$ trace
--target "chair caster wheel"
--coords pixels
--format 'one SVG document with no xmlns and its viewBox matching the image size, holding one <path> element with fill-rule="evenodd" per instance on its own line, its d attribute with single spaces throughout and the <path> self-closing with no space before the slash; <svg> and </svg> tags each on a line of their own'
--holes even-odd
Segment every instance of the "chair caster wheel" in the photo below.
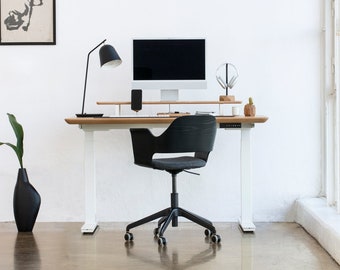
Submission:
<svg viewBox="0 0 340 270">
<path fill-rule="evenodd" d="M 205 233 L 205 236 L 210 237 L 212 233 L 211 232 L 209 229 L 206 229 L 204 233 Z"/>
<path fill-rule="evenodd" d="M 160 238 L 159 236 L 158 242 L 159 246 L 165 246 L 167 242 L 166 243 L 166 238 L 162 236 Z"/>
<path fill-rule="evenodd" d="M 124 235 L 124 239 L 127 241 L 133 241 L 134 238 L 132 233 L 128 232 Z"/>
<path fill-rule="evenodd" d="M 221 241 L 221 237 L 219 235 L 215 234 L 214 233 L 211 237 L 212 242 L 215 243 L 220 243 Z"/>
<path fill-rule="evenodd" d="M 159 227 L 155 228 L 153 232 L 155 237 L 156 236 L 157 236 L 159 232 L 159 228 L 157 228 Z"/>
</svg>

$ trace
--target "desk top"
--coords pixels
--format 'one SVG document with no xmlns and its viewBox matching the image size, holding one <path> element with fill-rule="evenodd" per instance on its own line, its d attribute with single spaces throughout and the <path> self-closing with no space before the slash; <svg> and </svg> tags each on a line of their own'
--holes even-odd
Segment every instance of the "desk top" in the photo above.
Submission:
<svg viewBox="0 0 340 270">
<path fill-rule="evenodd" d="M 169 124 L 177 117 L 125 117 L 119 116 L 121 117 L 116 117 L 86 118 L 66 118 L 65 120 L 68 124 L 85 125 L 120 124 Z M 246 117 L 244 116 L 216 116 L 216 123 L 237 123 L 248 124 L 263 123 L 267 121 L 269 117 L 263 116 Z"/>
</svg>

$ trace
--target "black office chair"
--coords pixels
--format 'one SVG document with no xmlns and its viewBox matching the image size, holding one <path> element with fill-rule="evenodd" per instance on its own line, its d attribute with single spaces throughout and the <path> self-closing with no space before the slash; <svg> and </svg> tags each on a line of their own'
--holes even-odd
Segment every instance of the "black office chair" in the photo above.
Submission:
<svg viewBox="0 0 340 270">
<path fill-rule="evenodd" d="M 166 240 L 163 234 L 171 221 L 173 227 L 178 227 L 178 217 L 182 216 L 206 228 L 205 235 L 211 238 L 212 242 L 219 243 L 221 240 L 220 236 L 216 234 L 216 230 L 212 223 L 208 220 L 181 208 L 178 205 L 178 198 L 176 178 L 178 173 L 191 169 L 203 167 L 206 165 L 209 154 L 213 148 L 216 132 L 216 118 L 210 115 L 191 115 L 180 117 L 174 120 L 164 133 L 157 137 L 152 134 L 148 129 L 142 128 L 134 128 L 130 129 L 134 156 L 134 161 L 137 165 L 169 172 L 172 176 L 171 207 L 165 209 L 130 224 L 126 228 L 126 233 L 124 237 L 126 241 L 133 241 L 133 235 L 129 230 L 133 228 L 154 220 L 160 218 L 158 222 L 158 227 L 154 229 L 154 236 L 158 238 L 159 245 L 166 245 Z M 153 158 L 154 153 L 181 153 L 180 156 L 167 158 Z M 190 152 L 195 154 L 190 155 Z"/>
</svg>

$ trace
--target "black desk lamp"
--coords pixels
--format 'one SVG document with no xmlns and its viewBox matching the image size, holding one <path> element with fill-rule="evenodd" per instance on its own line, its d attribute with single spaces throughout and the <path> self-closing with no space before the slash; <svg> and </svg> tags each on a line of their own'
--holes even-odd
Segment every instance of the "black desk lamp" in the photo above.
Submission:
<svg viewBox="0 0 340 270">
<path fill-rule="evenodd" d="M 100 63 L 101 67 L 106 68 L 112 68 L 117 66 L 121 64 L 123 62 L 122 61 L 115 49 L 110 45 L 103 45 L 100 49 L 99 53 L 100 59 Z M 87 57 L 87 61 L 85 77 L 84 89 L 82 106 L 82 110 L 81 114 L 76 114 L 77 117 L 101 117 L 104 115 L 102 114 L 88 114 L 84 113 L 85 98 L 86 94 L 87 79 L 89 62 L 90 54 L 106 41 L 106 39 L 105 39 L 88 53 Z"/>
</svg>

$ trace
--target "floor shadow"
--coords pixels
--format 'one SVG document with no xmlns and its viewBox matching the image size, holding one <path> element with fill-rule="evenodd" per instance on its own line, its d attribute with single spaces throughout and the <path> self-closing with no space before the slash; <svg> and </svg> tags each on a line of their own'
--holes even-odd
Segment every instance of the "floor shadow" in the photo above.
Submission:
<svg viewBox="0 0 340 270">
<path fill-rule="evenodd" d="M 14 270 L 30 269 L 34 269 L 41 270 L 41 262 L 39 249 L 34 236 L 33 233 L 18 233 L 15 241 L 14 254 Z"/>
<path fill-rule="evenodd" d="M 207 247 L 198 252 L 189 251 L 183 252 L 176 249 L 169 250 L 168 246 L 158 246 L 158 250 L 159 260 L 155 260 L 155 258 L 150 257 L 150 253 L 143 253 L 143 249 L 140 249 L 135 246 L 134 242 L 126 242 L 125 245 L 128 257 L 140 260 L 142 262 L 156 266 L 160 269 L 183 270 L 191 268 L 195 266 L 204 264 L 216 258 L 217 251 L 221 249 L 221 244 L 209 243 Z M 182 256 L 179 256 L 180 253 Z"/>
</svg>

